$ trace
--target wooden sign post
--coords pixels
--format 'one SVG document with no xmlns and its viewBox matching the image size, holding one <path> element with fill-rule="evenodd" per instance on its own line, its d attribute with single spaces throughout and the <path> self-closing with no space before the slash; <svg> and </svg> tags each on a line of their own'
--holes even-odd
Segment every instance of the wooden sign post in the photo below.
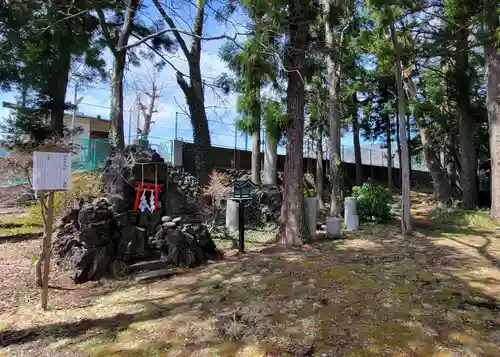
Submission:
<svg viewBox="0 0 500 357">
<path fill-rule="evenodd" d="M 42 249 L 42 253 L 39 259 L 43 259 L 44 269 L 43 269 L 41 305 L 44 310 L 47 310 L 49 278 L 50 268 L 51 242 L 53 226 L 53 216 L 54 194 L 57 191 L 68 191 L 71 180 L 71 151 L 65 148 L 53 145 L 41 148 L 37 151 L 33 153 L 33 176 L 32 181 L 34 190 L 37 191 L 40 198 L 41 211 L 44 218 L 44 233 Z M 44 197 L 44 193 L 48 193 L 48 201 L 45 206 Z"/>
</svg>

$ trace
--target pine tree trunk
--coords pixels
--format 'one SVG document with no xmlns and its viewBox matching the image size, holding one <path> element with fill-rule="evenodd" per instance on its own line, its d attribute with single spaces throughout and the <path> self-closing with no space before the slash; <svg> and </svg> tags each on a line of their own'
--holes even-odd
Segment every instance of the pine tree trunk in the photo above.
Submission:
<svg viewBox="0 0 500 357">
<path fill-rule="evenodd" d="M 363 168 L 362 161 L 360 144 L 359 135 L 359 123 L 356 114 L 353 119 L 353 142 L 355 159 L 356 173 L 356 181 L 357 185 L 358 185 L 362 184 L 363 180 Z"/>
<path fill-rule="evenodd" d="M 195 150 L 195 161 L 197 172 L 197 178 L 200 184 L 204 185 L 208 184 L 211 167 L 210 153 L 211 143 L 209 128 L 204 101 L 204 93 L 201 76 L 201 71 L 199 71 L 199 63 L 194 69 L 190 70 L 191 78 L 190 77 L 191 87 L 190 85 L 191 91 L 189 91 L 190 98 L 186 98 L 189 105 L 191 120 L 193 131 L 193 139 Z"/>
<path fill-rule="evenodd" d="M 289 0 L 289 23 L 288 64 L 293 70 L 288 71 L 287 100 L 287 112 L 288 120 L 286 124 L 286 132 L 287 142 L 284 172 L 284 187 L 282 213 L 277 243 L 281 245 L 299 245 L 310 239 L 304 218 L 303 191 L 303 151 L 305 94 L 305 85 L 302 78 L 306 65 L 306 53 L 309 31 L 308 23 L 305 17 L 307 4 L 303 3 L 304 0 Z"/>
<path fill-rule="evenodd" d="M 258 131 L 257 129 L 252 135 L 252 153 L 251 166 L 252 164 L 251 173 L 252 181 L 256 184 L 260 185 L 261 181 L 261 161 L 260 148 L 261 144 L 260 131 L 260 126 Z"/>
<path fill-rule="evenodd" d="M 191 122 L 193 130 L 193 139 L 195 151 L 195 163 L 198 182 L 202 185 L 208 184 L 209 180 L 209 176 L 212 168 L 210 156 L 211 142 L 208 123 L 204 106 L 204 102 L 200 102 L 190 108 Z"/>
<path fill-rule="evenodd" d="M 251 178 L 254 183 L 260 185 L 261 181 L 261 96 L 260 87 L 253 89 L 254 102 L 252 108 L 252 115 L 255 121 L 254 130 L 255 130 L 252 134 L 252 141 L 253 145 L 252 147 L 251 170 Z"/>
<path fill-rule="evenodd" d="M 265 147 L 264 163 L 263 180 L 263 185 L 276 185 L 277 169 L 277 140 L 268 133 Z"/>
<path fill-rule="evenodd" d="M 409 234 L 412 232 L 411 221 L 411 200 L 409 166 L 409 155 L 406 128 L 407 130 L 406 119 L 405 96 L 402 79 L 401 56 L 401 51 L 394 23 L 390 23 L 390 27 L 391 37 L 394 49 L 395 61 L 395 75 L 398 99 L 399 136 L 401 143 L 401 163 L 402 167 L 400 167 L 401 177 L 401 191 L 402 195 L 401 212 L 401 230 L 403 234 Z"/>
<path fill-rule="evenodd" d="M 456 32 L 456 52 L 455 59 L 456 71 L 455 75 L 456 79 L 456 97 L 457 113 L 459 125 L 459 135 L 461 163 L 460 179 L 461 183 L 463 204 L 465 208 L 472 208 L 477 207 L 478 203 L 477 159 L 474 141 L 474 136 L 473 119 L 470 113 L 470 97 L 469 93 L 471 85 L 469 72 L 468 39 L 469 32 L 466 26 L 457 26 L 455 30 Z M 459 24 L 463 25 L 467 23 L 467 19 L 466 14 L 462 14 L 458 21 Z"/>
<path fill-rule="evenodd" d="M 324 174 L 323 155 L 322 143 L 323 143 L 321 130 L 318 130 L 318 138 L 316 144 L 317 148 L 316 149 L 316 194 L 318 202 L 318 209 L 323 210 L 325 207 L 323 199 L 323 178 Z"/>
<path fill-rule="evenodd" d="M 210 134 L 204 101 L 204 92 L 200 67 L 199 57 L 192 57 L 189 63 L 190 73 L 190 84 L 188 84 L 181 73 L 177 73 L 177 81 L 179 85 L 184 92 L 190 113 L 190 119 L 193 130 L 193 139 L 195 151 L 195 157 L 196 175 L 198 180 L 201 185 L 205 185 L 209 182 L 209 177 L 212 167 L 209 153 L 211 146 Z"/>
<path fill-rule="evenodd" d="M 412 174 L 412 160 L 411 141 L 411 131 L 410 122 L 408 118 L 407 119 L 407 140 L 408 148 L 409 164 L 409 168 L 410 184 L 411 186 Z"/>
<path fill-rule="evenodd" d="M 436 200 L 443 204 L 449 204 L 451 201 L 451 190 L 449 181 L 445 171 L 440 162 L 439 157 L 436 152 L 432 147 L 428 140 L 427 131 L 424 126 L 426 124 L 421 121 L 419 124 L 420 128 L 420 136 L 425 160 L 432 178 L 433 188 L 433 195 Z"/>
<path fill-rule="evenodd" d="M 111 85 L 110 121 L 111 123 L 110 136 L 111 150 L 121 150 L 125 147 L 123 122 L 123 86 L 125 66 L 126 56 L 126 51 L 117 51 L 114 55 L 113 69 L 111 75 Z"/>
<path fill-rule="evenodd" d="M 397 114 L 396 123 L 396 139 L 397 149 L 396 147 L 398 157 L 399 175 L 398 180 L 399 184 L 398 187 L 401 188 L 400 186 L 402 178 L 402 164 L 401 159 L 402 161 L 401 147 L 400 132 L 401 134 L 399 114 L 398 116 Z M 399 102 L 398 104 L 398 109 L 399 107 Z"/>
<path fill-rule="evenodd" d="M 58 64 L 58 74 L 49 85 L 49 90 L 48 90 L 51 102 L 51 128 L 54 135 L 62 136 L 64 127 L 64 114 L 66 103 L 66 94 L 69 76 L 71 61 L 71 56 L 67 48 L 67 42 L 61 45 L 66 47 L 66 50 L 61 49 Z"/>
<path fill-rule="evenodd" d="M 452 196 L 458 198 L 462 196 L 458 170 L 457 167 L 457 163 L 455 158 L 451 156 L 451 158 L 447 160 L 446 169 L 446 171 L 451 191 Z"/>
<path fill-rule="evenodd" d="M 486 68 L 486 91 L 487 97 L 486 102 L 486 106 L 488 114 L 490 145 L 491 169 L 491 214 L 496 220 L 500 219 L 500 54 L 498 45 L 495 45 L 495 39 L 486 39 L 484 43 L 484 48 Z M 486 29 L 489 34 L 494 34 L 500 26 L 500 22 L 496 13 L 496 2 L 492 0 L 485 0 L 485 9 Z"/>
<path fill-rule="evenodd" d="M 391 118 L 387 117 L 388 120 L 386 132 L 387 157 L 388 180 L 388 186 L 389 188 L 393 188 L 393 169 L 392 148 L 392 143 L 391 134 L 390 119 Z"/>
<path fill-rule="evenodd" d="M 340 121 L 338 92 L 340 68 L 333 58 L 333 53 L 329 53 L 326 58 L 328 78 L 328 90 L 329 94 L 328 107 L 329 136 L 330 140 L 330 172 L 332 188 L 331 196 L 330 217 L 339 217 L 341 207 L 340 198 L 342 189 L 341 184 L 341 142 L 340 131 L 341 125 Z M 325 30 L 325 39 L 326 45 L 329 51 L 333 51 L 335 45 L 333 36 L 334 30 L 330 22 L 330 4 L 329 0 L 323 0 L 323 18 Z"/>
</svg>

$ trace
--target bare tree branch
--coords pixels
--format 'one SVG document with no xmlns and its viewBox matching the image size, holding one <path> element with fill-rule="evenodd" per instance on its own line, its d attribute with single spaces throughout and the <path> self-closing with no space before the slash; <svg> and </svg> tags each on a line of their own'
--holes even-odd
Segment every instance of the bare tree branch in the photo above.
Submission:
<svg viewBox="0 0 500 357">
<path fill-rule="evenodd" d="M 72 18 L 77 17 L 85 13 L 91 11 L 86 9 L 78 12 L 74 14 L 68 15 L 65 18 L 61 19 L 60 19 L 52 23 L 43 29 L 42 29 L 41 33 L 42 33 L 48 30 L 54 26 L 64 21 L 68 20 Z"/>
<path fill-rule="evenodd" d="M 220 35 L 204 37 L 178 28 L 168 28 L 149 35 L 143 38 L 141 38 L 137 41 L 131 44 L 126 45 L 118 48 L 118 50 L 124 50 L 132 48 L 142 44 L 147 41 L 163 34 L 170 32 L 192 36 L 196 40 L 193 42 L 200 41 L 210 41 L 214 40 L 227 39 L 235 42 L 238 36 L 250 35 L 252 33 L 237 33 L 232 37 L 224 34 Z"/>
<path fill-rule="evenodd" d="M 161 5 L 158 0 L 152 0 L 154 4 L 167 24 L 169 25 L 170 29 L 176 29 L 176 26 L 173 20 L 166 12 Z M 186 58 L 189 58 L 190 54 L 189 50 L 184 40 L 178 31 L 173 31 L 175 37 L 184 54 L 185 54 Z"/>
</svg>

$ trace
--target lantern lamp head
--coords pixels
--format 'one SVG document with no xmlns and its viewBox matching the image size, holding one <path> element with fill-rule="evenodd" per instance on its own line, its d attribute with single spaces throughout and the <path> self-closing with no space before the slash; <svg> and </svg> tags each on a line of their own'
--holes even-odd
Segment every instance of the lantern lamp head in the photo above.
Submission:
<svg viewBox="0 0 500 357">
<path fill-rule="evenodd" d="M 231 185 L 233 188 L 233 195 L 232 199 L 236 200 L 240 200 L 251 199 L 252 189 L 257 186 L 251 180 L 247 179 L 245 180 L 238 180 L 234 181 Z"/>
</svg>

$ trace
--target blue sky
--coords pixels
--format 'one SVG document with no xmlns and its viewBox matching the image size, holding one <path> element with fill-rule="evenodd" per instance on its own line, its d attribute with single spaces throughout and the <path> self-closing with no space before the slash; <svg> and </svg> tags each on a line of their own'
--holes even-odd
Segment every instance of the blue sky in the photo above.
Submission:
<svg viewBox="0 0 500 357">
<path fill-rule="evenodd" d="M 169 139 L 174 137 L 175 118 L 178 117 L 178 137 L 187 140 L 192 140 L 192 132 L 184 96 L 175 79 L 175 71 L 167 65 L 157 76 L 157 82 L 162 88 L 158 111 L 154 116 L 151 137 Z M 245 136 L 240 133 L 235 133 L 234 122 L 237 116 L 235 109 L 237 97 L 233 94 L 226 96 L 219 91 L 206 87 L 206 104 L 213 145 L 221 146 L 234 147 L 235 137 L 239 148 L 245 148 Z M 131 67 L 126 74 L 124 125 L 125 135 L 128 136 L 130 119 L 132 124 L 131 135 L 135 134 L 137 118 L 137 112 L 134 108 L 134 103 L 137 93 L 134 83 L 144 83 L 151 72 L 152 63 L 145 60 L 140 67 Z M 79 107 L 79 111 L 87 115 L 98 115 L 108 120 L 110 99 L 109 84 L 104 82 L 97 82 L 89 86 L 78 89 L 78 97 L 85 97 Z M 204 41 L 201 62 L 201 70 L 205 81 L 211 84 L 222 72 L 229 72 L 226 66 L 218 57 L 219 47 L 223 45 L 225 40 Z M 223 34 L 232 35 L 236 32 L 245 32 L 244 26 L 248 21 L 244 14 L 238 14 L 232 18 L 232 22 L 224 24 L 216 21 L 208 10 L 208 18 L 204 27 L 204 36 L 210 36 Z M 178 13 L 174 17 L 178 26 L 189 31 L 188 25 L 192 23 L 194 12 L 192 6 L 181 5 L 174 10 Z M 180 52 L 168 56 L 175 67 L 187 74 L 188 70 L 184 55 Z M 157 20 L 161 17 L 156 9 L 150 3 L 148 9 L 141 15 L 145 21 Z M 15 101 L 17 93 L 0 93 L 0 101 Z M 73 102 L 74 84 L 70 84 L 67 93 L 67 102 Z M 352 146 L 352 135 L 348 134 L 343 137 L 343 145 Z M 104 55 L 108 65 L 108 74 L 112 61 L 111 57 L 108 51 Z M 0 119 L 8 115 L 8 109 L 0 108 Z M 191 38 L 184 36 L 189 47 Z M 251 149 L 251 141 L 246 145 Z M 280 152 L 285 150 L 281 147 Z"/>
</svg>

